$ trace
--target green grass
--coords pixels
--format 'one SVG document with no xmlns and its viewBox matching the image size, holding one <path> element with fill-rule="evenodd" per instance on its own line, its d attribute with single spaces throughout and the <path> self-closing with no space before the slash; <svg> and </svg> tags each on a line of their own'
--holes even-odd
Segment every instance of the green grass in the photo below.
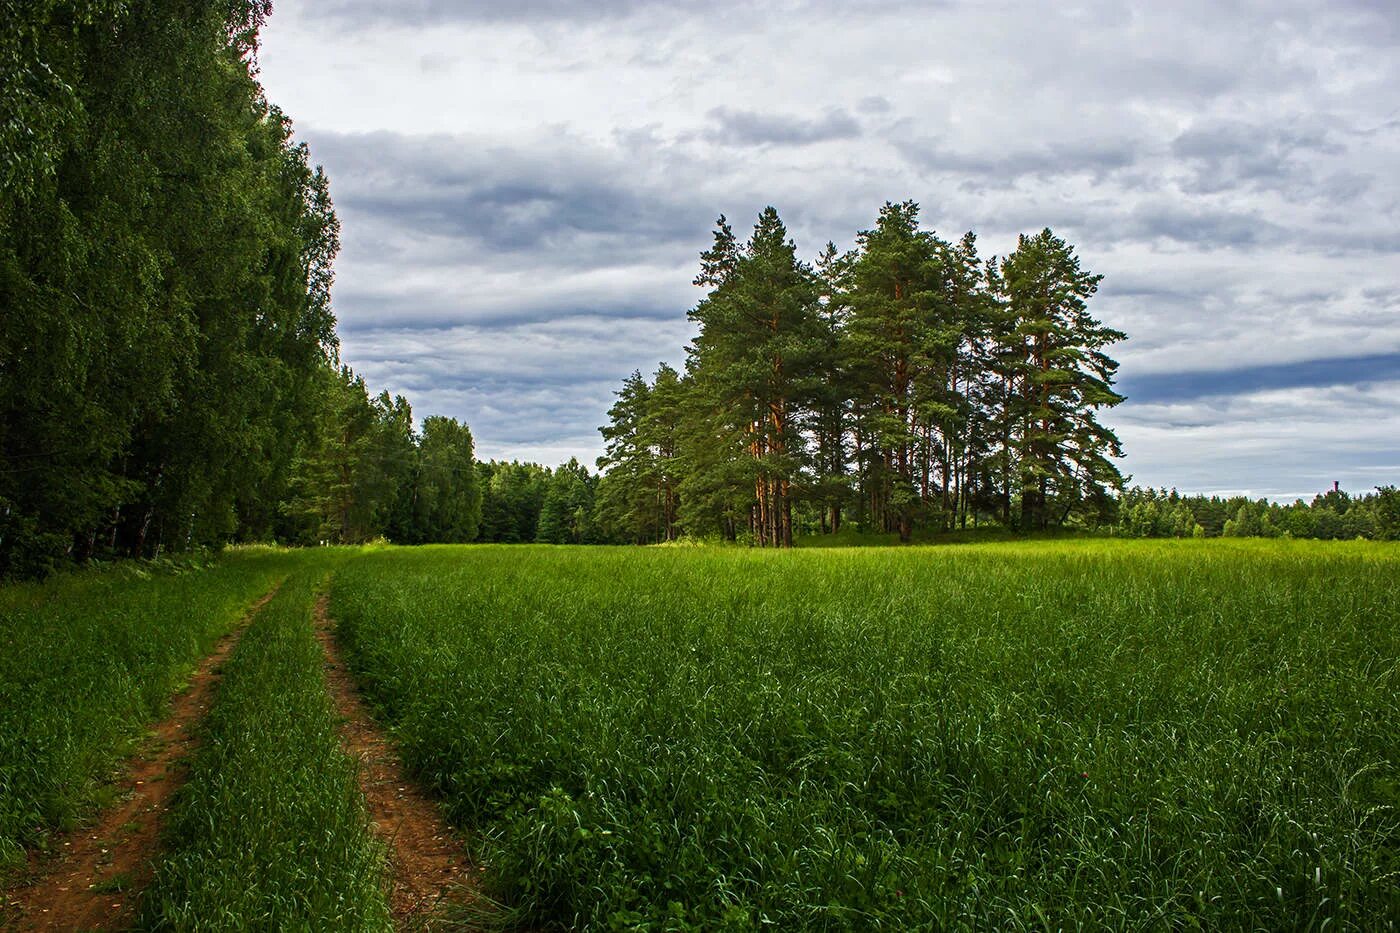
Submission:
<svg viewBox="0 0 1400 933">
<path fill-rule="evenodd" d="M 285 552 L 251 549 L 236 551 L 209 568 L 129 565 L 105 571 L 60 576 L 43 583 L 0 587 L 0 870 L 22 862 L 24 846 L 42 845 L 53 828 L 70 828 L 110 797 L 107 781 L 121 758 L 162 710 L 197 662 L 290 567 L 293 559 Z"/>
<path fill-rule="evenodd" d="M 1058 928 L 1387 929 L 1400 914 L 1400 547 L 1354 543 L 1065 541 L 921 548 L 794 551 L 444 547 L 378 551 L 349 565 L 333 580 L 333 610 L 363 682 L 401 739 L 409 765 L 441 791 L 455 820 L 477 832 L 494 889 L 526 924 L 650 929 Z"/>
<path fill-rule="evenodd" d="M 193 763 L 190 780 L 180 792 L 169 835 L 170 847 L 143 902 L 143 925 L 153 929 L 293 929 L 348 931 L 389 929 L 383 846 L 372 837 L 356 778 L 356 763 L 340 750 L 336 715 L 323 678 L 324 655 L 311 630 L 316 584 L 346 553 L 307 552 L 300 567 L 249 627 L 227 665 Z"/>
</svg>

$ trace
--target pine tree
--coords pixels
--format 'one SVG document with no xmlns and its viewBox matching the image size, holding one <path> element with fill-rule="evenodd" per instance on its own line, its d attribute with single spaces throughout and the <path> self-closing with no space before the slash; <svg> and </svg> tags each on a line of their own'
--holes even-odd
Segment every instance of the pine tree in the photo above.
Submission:
<svg viewBox="0 0 1400 933">
<path fill-rule="evenodd" d="M 841 529 L 843 510 L 852 496 L 852 479 L 849 473 L 850 392 L 845 328 L 849 315 L 847 284 L 853 254 L 839 254 L 834 243 L 829 241 L 817 260 L 816 273 L 819 289 L 818 327 L 812 363 L 813 377 L 804 427 L 812 440 L 813 450 L 811 499 L 819 509 L 818 524 L 823 533 L 838 533 Z"/>
<path fill-rule="evenodd" d="M 818 290 L 811 269 L 797 259 L 796 249 L 775 209 L 768 207 L 761 213 L 747 244 L 738 252 L 723 217 L 715 234 L 716 245 L 702 256 L 702 271 L 696 282 L 713 288 L 689 315 L 701 328 L 691 347 L 692 373 L 744 436 L 753 491 L 749 526 L 756 544 L 791 547 L 793 486 L 804 462 L 805 443 L 800 430 L 801 404 L 812 385 L 811 359 L 819 352 L 821 336 L 817 312 Z"/>
<path fill-rule="evenodd" d="M 858 235 L 858 253 L 851 265 L 850 316 L 847 341 L 850 348 L 861 474 L 871 521 L 879 530 L 898 531 L 901 541 L 909 541 L 920 501 L 927 493 L 927 482 L 915 483 L 925 475 L 918 462 L 921 456 L 926 465 L 931 441 L 924 429 L 940 399 L 928 389 L 938 377 L 932 372 L 947 365 L 949 352 L 948 245 L 931 233 L 918 229 L 918 204 L 908 201 L 899 204 L 885 203 L 874 228 Z"/>
<path fill-rule="evenodd" d="M 1021 236 L 1016 250 L 1001 263 L 999 282 L 1004 303 L 995 359 L 1006 389 L 1001 424 L 1020 505 L 1021 528 L 1044 528 L 1054 518 L 1059 522 L 1079 505 L 1105 506 L 1109 490 L 1121 488 L 1122 476 L 1109 458 L 1123 455 L 1117 436 L 1097 421 L 1096 411 L 1124 400 L 1111 387 L 1118 364 L 1103 351 L 1126 336 L 1091 317 L 1086 306 L 1103 277 L 1085 272 L 1071 246 L 1047 229 L 1033 236 Z M 1007 502 L 1013 493 L 1008 475 Z M 1052 500 L 1060 514 L 1051 516 Z"/>
<path fill-rule="evenodd" d="M 606 471 L 606 481 L 601 484 L 598 493 L 599 518 L 606 528 L 626 540 L 641 543 L 658 540 L 659 534 L 652 492 L 656 485 L 657 463 L 644 435 L 644 425 L 648 417 L 651 388 L 638 370 L 634 371 L 615 394 L 616 400 L 609 410 L 609 424 L 599 428 L 605 443 L 605 452 L 597 461 L 598 469 Z"/>
</svg>

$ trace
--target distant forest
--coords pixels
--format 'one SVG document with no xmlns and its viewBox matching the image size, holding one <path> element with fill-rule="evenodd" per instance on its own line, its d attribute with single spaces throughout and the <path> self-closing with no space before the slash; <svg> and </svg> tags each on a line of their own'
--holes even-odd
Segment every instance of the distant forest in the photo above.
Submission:
<svg viewBox="0 0 1400 933">
<path fill-rule="evenodd" d="M 1334 485 L 1334 489 L 1315 495 L 1309 503 L 1299 499 L 1288 505 L 1240 496 L 1231 497 L 1184 495 L 1172 490 L 1133 487 L 1125 491 L 1117 504 L 1115 521 L 1109 529 L 1115 534 L 1128 537 L 1290 537 L 1295 538 L 1400 540 L 1400 489 L 1394 486 L 1377 487 L 1375 491 L 1354 496 Z"/>
<path fill-rule="evenodd" d="M 34 575 L 65 564 L 254 541 L 314 544 L 322 541 L 658 543 L 686 537 L 788 547 L 797 535 L 859 531 L 907 540 L 985 524 L 1022 531 L 1068 525 L 1130 535 L 1284 534 L 1323 537 L 1396 537 L 1396 490 L 1353 499 L 1336 492 L 1303 507 L 1122 489 L 1119 442 L 1096 413 L 1119 402 L 1109 348 L 1124 337 L 1088 313 L 1101 277 L 1082 269 L 1072 247 L 1048 230 L 1022 238 L 1010 256 L 981 260 L 971 233 L 952 243 L 920 228 L 916 203 L 888 204 L 847 254 L 829 244 L 813 264 L 802 262 L 775 209 L 764 210 L 744 243 L 722 217 L 695 281 L 708 292 L 689 315 L 699 328 L 684 365 L 626 379 L 609 414 L 600 474 L 574 461 L 557 467 L 477 461 L 468 427 L 444 416 L 416 421 L 406 399 L 372 391 L 340 358 L 330 295 L 340 233 L 326 178 L 257 82 L 255 56 L 266 0 L 157 0 L 9 4 L 0 44 L 0 577 Z"/>
<path fill-rule="evenodd" d="M 1242 496 L 1183 495 L 1174 490 L 1130 487 L 1114 499 L 1109 514 L 1096 525 L 1072 525 L 1069 529 L 1106 536 L 1146 538 L 1282 537 L 1339 540 L 1349 539 L 1400 540 L 1400 489 L 1390 486 L 1354 496 L 1339 488 L 1286 504 Z M 477 463 L 477 479 L 483 493 L 480 541 L 601 544 L 632 543 L 609 514 L 609 474 L 592 473 L 574 461 L 552 470 L 536 464 L 491 462 Z M 799 507 L 796 533 L 811 540 L 823 534 L 818 511 Z M 867 538 L 855 526 L 847 526 L 846 533 L 831 537 L 835 543 L 859 543 Z M 957 534 L 924 527 L 919 537 L 926 540 L 952 540 Z M 988 519 L 981 526 L 995 533 L 1008 531 L 1001 523 Z M 659 500 L 654 504 L 659 515 L 665 506 Z M 877 534 L 868 538 L 876 542 L 888 539 Z"/>
</svg>

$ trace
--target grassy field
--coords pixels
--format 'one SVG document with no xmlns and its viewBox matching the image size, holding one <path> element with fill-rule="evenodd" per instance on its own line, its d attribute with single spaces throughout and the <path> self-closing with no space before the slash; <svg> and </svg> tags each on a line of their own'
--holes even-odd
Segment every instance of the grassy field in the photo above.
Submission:
<svg viewBox="0 0 1400 933">
<path fill-rule="evenodd" d="M 298 555 L 263 549 L 249 549 L 228 554 L 214 566 L 122 567 L 106 571 L 57 577 L 45 583 L 0 587 L 0 869 L 17 865 L 23 858 L 23 847 L 42 845 L 53 828 L 69 828 L 109 798 L 108 775 L 204 654 L 242 617 L 250 605 L 300 562 Z"/>
<path fill-rule="evenodd" d="M 401 738 L 408 763 L 441 792 L 456 820 L 476 832 L 495 892 L 525 924 L 629 928 L 1070 928 L 1077 927 L 1380 929 L 1400 915 L 1400 548 L 1357 543 L 1071 541 L 944 548 L 816 550 L 774 554 L 740 550 L 444 547 L 377 551 L 350 564 L 333 580 L 331 608 L 368 692 Z"/>
<path fill-rule="evenodd" d="M 147 927 L 386 928 L 384 850 L 369 834 L 352 763 L 340 749 L 310 612 L 328 574 L 339 639 L 376 710 L 398 737 L 407 764 L 437 793 L 478 850 L 502 926 L 661 930 L 995 928 L 1393 929 L 1400 902 L 1400 547 L 1357 542 L 1065 540 L 949 547 L 812 549 L 778 553 L 739 549 L 468 546 L 296 552 L 236 551 L 208 568 L 122 569 L 0 590 L 0 848 L 15 856 L 102 804 L 107 775 L 203 654 L 275 583 L 283 586 L 244 635 L 225 671 L 143 904 Z"/>
</svg>

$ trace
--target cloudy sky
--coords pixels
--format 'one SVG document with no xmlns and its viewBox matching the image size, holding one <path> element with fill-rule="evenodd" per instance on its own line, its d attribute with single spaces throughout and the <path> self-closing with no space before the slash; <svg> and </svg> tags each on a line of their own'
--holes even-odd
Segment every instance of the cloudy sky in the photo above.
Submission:
<svg viewBox="0 0 1400 933">
<path fill-rule="evenodd" d="M 1050 226 L 1077 246 L 1087 268 L 1106 275 L 1096 314 L 1131 337 L 1118 351 L 1126 402 L 1106 416 L 1126 444 L 1125 471 L 1144 484 L 1292 498 L 1339 482 L 1353 490 L 1400 481 L 1400 6 L 1392 0 L 1036 3 L 875 0 L 789 0 L 770 3 L 585 0 L 278 0 L 260 51 L 263 83 L 329 173 L 344 232 L 335 297 L 345 358 L 376 387 L 407 395 L 417 415 L 448 414 L 470 423 L 482 457 L 592 460 L 612 391 L 629 371 L 683 361 L 697 258 L 721 212 L 743 229 L 766 203 L 777 206 L 809 259 L 829 239 L 846 248 L 886 200 L 919 200 L 926 225 L 949 237 L 974 229 L 986 254 L 1008 252 L 1018 232 Z"/>
</svg>

